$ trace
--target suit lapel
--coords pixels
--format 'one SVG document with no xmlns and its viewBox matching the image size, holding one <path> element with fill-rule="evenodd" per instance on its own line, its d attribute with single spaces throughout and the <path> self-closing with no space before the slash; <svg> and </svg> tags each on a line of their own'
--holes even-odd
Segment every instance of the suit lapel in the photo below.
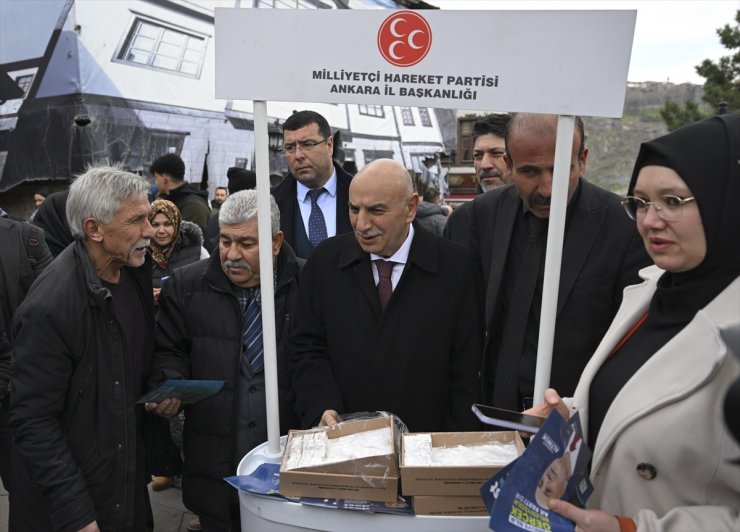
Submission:
<svg viewBox="0 0 740 532">
<path fill-rule="evenodd" d="M 348 212 L 349 196 L 348 194 L 351 177 L 340 168 L 335 165 L 337 177 L 336 212 L 336 233 L 337 235 L 352 231 L 351 225 L 349 221 Z"/>
<path fill-rule="evenodd" d="M 497 204 L 490 206 L 473 206 L 482 209 L 492 208 L 495 219 L 493 237 L 490 243 L 480 243 L 486 246 L 486 252 L 489 256 L 491 261 L 486 285 L 487 289 L 486 300 L 486 324 L 490 325 L 498 305 L 498 301 L 506 263 L 517 214 L 522 208 L 522 204 L 514 187 L 509 187 L 509 189 L 503 192 Z M 477 220 L 479 228 L 483 224 Z M 478 218 L 476 213 L 473 214 Z"/>
<path fill-rule="evenodd" d="M 357 242 L 354 235 L 349 233 L 344 236 L 336 237 L 343 239 L 342 247 L 339 258 L 339 267 L 350 269 L 355 280 L 355 284 L 358 288 L 360 293 L 367 301 L 374 314 L 378 316 L 381 314 L 381 310 L 368 253 L 364 252 Z M 358 307 L 363 308 L 360 304 Z"/>
<path fill-rule="evenodd" d="M 607 212 L 606 206 L 599 204 L 592 192 L 592 185 L 581 179 L 579 197 L 571 215 L 571 219 L 566 222 L 566 231 L 564 238 L 557 310 L 559 314 L 566 301 L 595 243 Z"/>
</svg>

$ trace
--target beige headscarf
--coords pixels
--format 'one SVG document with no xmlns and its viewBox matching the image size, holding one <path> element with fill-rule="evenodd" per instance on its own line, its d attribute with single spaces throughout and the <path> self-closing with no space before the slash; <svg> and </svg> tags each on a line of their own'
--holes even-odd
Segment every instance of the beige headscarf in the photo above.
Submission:
<svg viewBox="0 0 740 532">
<path fill-rule="evenodd" d="M 152 257 L 160 266 L 165 267 L 179 237 L 182 225 L 182 219 L 180 211 L 175 204 L 168 200 L 159 199 L 152 202 L 149 218 L 150 224 L 158 213 L 164 214 L 174 227 L 173 240 L 166 246 L 159 246 L 152 238 L 150 241 L 150 248 L 152 252 Z"/>
</svg>

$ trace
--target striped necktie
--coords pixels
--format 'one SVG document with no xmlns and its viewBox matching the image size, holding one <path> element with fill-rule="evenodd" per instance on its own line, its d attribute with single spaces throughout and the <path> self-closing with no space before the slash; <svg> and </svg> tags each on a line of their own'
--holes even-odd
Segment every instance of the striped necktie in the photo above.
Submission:
<svg viewBox="0 0 740 532">
<path fill-rule="evenodd" d="M 264 366 L 263 351 L 263 342 L 260 301 L 258 288 L 248 289 L 249 297 L 243 316 L 242 352 L 249 364 L 250 373 L 256 374 L 263 370 Z"/>
</svg>

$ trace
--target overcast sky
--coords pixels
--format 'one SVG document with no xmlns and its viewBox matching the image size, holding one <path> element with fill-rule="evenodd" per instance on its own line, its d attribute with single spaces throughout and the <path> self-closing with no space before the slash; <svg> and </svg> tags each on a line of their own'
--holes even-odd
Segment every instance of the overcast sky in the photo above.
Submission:
<svg viewBox="0 0 740 532">
<path fill-rule="evenodd" d="M 637 20 L 628 77 L 628 81 L 670 81 L 676 83 L 689 82 L 703 85 L 704 79 L 695 73 L 695 67 L 705 59 L 714 59 L 731 54 L 720 43 L 715 30 L 727 24 L 733 25 L 736 11 L 740 8 L 740 0 L 516 0 L 426 0 L 431 4 L 444 9 L 472 9 L 476 10 L 507 9 L 637 9 Z"/>
</svg>

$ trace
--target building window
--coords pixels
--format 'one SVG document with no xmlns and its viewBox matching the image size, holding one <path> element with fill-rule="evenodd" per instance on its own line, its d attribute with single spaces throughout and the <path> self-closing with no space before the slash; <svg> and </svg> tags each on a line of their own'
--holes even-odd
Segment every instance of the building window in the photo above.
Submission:
<svg viewBox="0 0 740 532">
<path fill-rule="evenodd" d="M 425 127 L 432 127 L 432 123 L 428 108 L 422 107 L 418 109 L 419 112 L 421 125 Z"/>
<path fill-rule="evenodd" d="M 401 112 L 403 124 L 406 126 L 414 126 L 415 124 L 413 115 L 411 107 L 401 107 Z"/>
<path fill-rule="evenodd" d="M 244 158 L 237 157 L 235 160 L 234 166 L 239 168 L 246 169 L 247 169 L 248 159 L 249 158 Z"/>
<path fill-rule="evenodd" d="M 137 17 L 134 22 L 121 50 L 117 56 L 118 61 L 150 68 L 178 73 L 194 77 L 199 77 L 205 53 L 206 41 L 205 36 L 189 33 L 165 26 L 150 20 Z"/>
<path fill-rule="evenodd" d="M 458 163 L 472 163 L 473 159 L 473 142 L 472 138 L 473 126 L 478 117 L 473 116 L 468 118 L 460 118 L 458 121 Z"/>
<path fill-rule="evenodd" d="M 364 161 L 366 165 L 367 164 L 375 160 L 383 158 L 392 159 L 393 157 L 393 150 L 363 150 Z"/>
<path fill-rule="evenodd" d="M 32 74 L 19 76 L 15 79 L 16 83 L 24 92 L 24 98 L 27 96 L 32 84 L 34 77 L 33 73 Z"/>
<path fill-rule="evenodd" d="M 331 5 L 326 4 L 318 0 L 258 0 L 256 7 L 259 8 L 293 9 L 331 9 Z"/>
<path fill-rule="evenodd" d="M 375 117 L 384 118 L 385 114 L 384 109 L 382 105 L 358 105 L 360 114 L 363 115 L 371 116 Z"/>
</svg>

